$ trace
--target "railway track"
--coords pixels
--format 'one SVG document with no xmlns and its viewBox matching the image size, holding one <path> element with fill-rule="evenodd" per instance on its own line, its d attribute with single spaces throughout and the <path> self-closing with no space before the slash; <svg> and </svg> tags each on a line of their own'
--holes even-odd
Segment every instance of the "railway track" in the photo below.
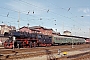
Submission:
<svg viewBox="0 0 90 60">
<path fill-rule="evenodd" d="M 70 56 L 66 57 L 74 60 L 76 60 L 78 58 L 79 58 L 88 54 L 90 54 L 90 52 L 87 52 L 79 54 Z"/>
<path fill-rule="evenodd" d="M 90 60 L 90 51 L 88 52 L 86 52 L 78 54 L 68 56 L 64 56 L 60 58 L 56 59 L 59 60 Z"/>
<path fill-rule="evenodd" d="M 71 48 L 71 45 L 67 45 L 63 46 L 64 45 L 60 46 L 56 46 L 48 47 L 44 47 L 30 48 L 20 49 L 10 50 L 12 49 L 8 50 L 5 50 L 1 49 L 0 52 L 1 56 L 0 54 L 0 59 L 2 60 L 6 59 L 5 60 L 20 59 L 25 58 L 34 57 L 38 56 L 47 55 L 46 53 L 46 49 L 47 49 L 53 53 L 53 54 L 58 52 L 56 51 L 59 49 L 61 49 L 62 53 L 64 51 L 71 51 L 78 50 L 82 50 L 83 48 L 90 48 L 90 45 L 89 44 L 85 44 L 83 45 L 74 45 L 75 48 Z M 70 59 L 69 56 L 68 58 Z M 85 50 L 86 49 L 84 49 L 84 50 Z"/>
</svg>

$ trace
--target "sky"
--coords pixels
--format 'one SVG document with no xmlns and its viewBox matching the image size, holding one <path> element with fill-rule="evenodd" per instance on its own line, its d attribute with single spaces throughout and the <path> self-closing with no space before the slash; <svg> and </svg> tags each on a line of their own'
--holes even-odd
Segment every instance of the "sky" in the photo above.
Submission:
<svg viewBox="0 0 90 60">
<path fill-rule="evenodd" d="M 28 26 L 28 23 L 30 27 L 33 26 L 42 26 L 46 28 L 51 28 L 55 31 L 60 32 L 62 35 L 64 30 L 65 31 L 67 30 L 71 32 L 72 34 L 73 35 L 85 37 L 90 37 L 90 0 L 0 0 L 0 25 L 3 24 L 14 26 L 18 29 L 19 27 Z M 18 21 L 19 19 L 19 23 Z"/>
</svg>

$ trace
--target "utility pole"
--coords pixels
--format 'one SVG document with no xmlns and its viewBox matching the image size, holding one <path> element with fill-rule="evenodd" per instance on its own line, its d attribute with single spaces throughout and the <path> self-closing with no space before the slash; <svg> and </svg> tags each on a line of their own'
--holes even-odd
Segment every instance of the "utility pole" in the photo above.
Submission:
<svg viewBox="0 0 90 60">
<path fill-rule="evenodd" d="M 63 23 L 63 27 L 62 28 L 64 32 L 64 21 Z"/>
<path fill-rule="evenodd" d="M 73 43 L 73 36 L 72 39 L 72 48 L 74 48 L 73 45 L 74 41 Z"/>
<path fill-rule="evenodd" d="M 20 27 L 20 10 L 19 12 L 18 19 L 17 23 L 18 21 L 18 30 Z"/>
<path fill-rule="evenodd" d="M 90 37 L 90 27 L 89 29 L 89 39 Z"/>
</svg>

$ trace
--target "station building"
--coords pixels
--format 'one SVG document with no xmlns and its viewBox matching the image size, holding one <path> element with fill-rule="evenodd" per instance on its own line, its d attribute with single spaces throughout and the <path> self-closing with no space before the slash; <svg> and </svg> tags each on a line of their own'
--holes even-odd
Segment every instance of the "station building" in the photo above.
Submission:
<svg viewBox="0 0 90 60">
<path fill-rule="evenodd" d="M 27 27 L 23 26 L 25 27 L 22 27 L 18 30 L 22 32 L 23 32 L 36 33 L 41 33 L 45 35 L 60 35 L 60 33 L 58 32 L 53 31 L 53 29 L 43 28 L 45 27 L 39 26 Z"/>
</svg>

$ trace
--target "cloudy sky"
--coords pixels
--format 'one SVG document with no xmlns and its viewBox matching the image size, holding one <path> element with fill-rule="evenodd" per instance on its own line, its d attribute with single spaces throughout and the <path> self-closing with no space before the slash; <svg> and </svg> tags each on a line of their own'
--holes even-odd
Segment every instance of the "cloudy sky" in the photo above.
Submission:
<svg viewBox="0 0 90 60">
<path fill-rule="evenodd" d="M 67 30 L 72 32 L 72 35 L 82 36 L 86 37 L 90 37 L 90 0 L 1 0 L 0 3 L 0 23 L 1 25 L 3 21 L 3 24 L 12 25 L 12 26 L 16 26 L 17 30 L 18 28 L 18 19 L 19 21 L 19 27 L 26 26 L 27 26 L 28 23 L 29 25 L 30 26 L 39 26 L 39 25 L 47 28 L 51 28 L 56 31 L 56 30 L 62 34 L 63 34 L 63 31 Z"/>
</svg>

